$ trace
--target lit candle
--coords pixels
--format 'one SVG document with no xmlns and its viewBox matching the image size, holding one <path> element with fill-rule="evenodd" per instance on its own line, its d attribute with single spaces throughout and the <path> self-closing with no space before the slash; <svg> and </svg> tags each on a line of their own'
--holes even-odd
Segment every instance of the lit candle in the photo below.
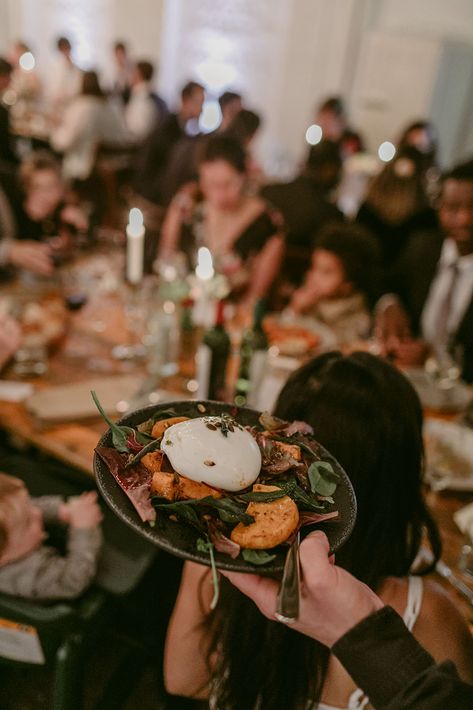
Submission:
<svg viewBox="0 0 473 710">
<path fill-rule="evenodd" d="M 213 278 L 214 274 L 213 262 L 212 255 L 209 249 L 205 247 L 201 247 L 198 249 L 197 264 L 195 272 L 198 279 L 204 281 L 208 281 Z"/>
<path fill-rule="evenodd" d="M 195 271 L 195 281 L 196 285 L 195 302 L 193 318 L 196 325 L 207 327 L 211 325 L 213 313 L 213 302 L 211 296 L 211 284 L 215 274 L 212 255 L 209 249 L 205 247 L 198 248 L 197 265 Z"/>
<path fill-rule="evenodd" d="M 143 276 L 144 244 L 145 231 L 142 212 L 137 208 L 132 208 L 129 213 L 129 221 L 126 228 L 127 244 L 126 271 L 126 276 L 128 281 L 133 284 L 137 284 L 141 282 Z"/>
</svg>

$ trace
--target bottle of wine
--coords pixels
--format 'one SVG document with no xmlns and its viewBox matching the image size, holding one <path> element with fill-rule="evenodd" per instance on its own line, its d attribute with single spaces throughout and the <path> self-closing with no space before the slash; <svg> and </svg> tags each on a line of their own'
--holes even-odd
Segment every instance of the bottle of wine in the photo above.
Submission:
<svg viewBox="0 0 473 710">
<path fill-rule="evenodd" d="M 225 395 L 226 370 L 230 349 L 230 338 L 224 326 L 224 301 L 218 301 L 215 325 L 204 333 L 203 340 L 197 351 L 196 357 L 198 389 L 198 398 L 203 399 L 215 400 L 224 399 Z"/>
<path fill-rule="evenodd" d="M 268 344 L 267 337 L 262 326 L 267 304 L 265 299 L 261 299 L 256 303 L 253 318 L 253 326 L 243 334 L 240 349 L 240 367 L 235 392 L 235 403 L 240 406 L 256 406 L 258 393 L 263 377 L 267 358 Z"/>
</svg>

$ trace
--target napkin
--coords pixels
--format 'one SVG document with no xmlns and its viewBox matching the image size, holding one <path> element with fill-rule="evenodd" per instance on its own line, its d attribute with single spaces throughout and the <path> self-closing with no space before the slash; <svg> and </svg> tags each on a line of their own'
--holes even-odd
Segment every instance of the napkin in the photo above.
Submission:
<svg viewBox="0 0 473 710">
<path fill-rule="evenodd" d="M 455 522 L 462 533 L 468 537 L 473 541 L 473 502 L 457 511 L 453 516 Z"/>
<path fill-rule="evenodd" d="M 0 383 L 0 400 L 11 402 L 20 402 L 31 396 L 34 390 L 33 386 L 30 383 L 1 380 Z"/>
<path fill-rule="evenodd" d="M 94 389 L 103 407 L 108 413 L 113 414 L 126 409 L 126 403 L 122 410 L 117 405 L 130 399 L 139 388 L 142 378 L 136 375 L 124 375 L 89 379 L 78 383 L 49 387 L 43 390 L 39 390 L 26 400 L 25 404 L 29 411 L 39 419 L 46 423 L 59 423 L 63 421 L 75 421 L 86 418 L 99 416 L 90 393 Z"/>
</svg>

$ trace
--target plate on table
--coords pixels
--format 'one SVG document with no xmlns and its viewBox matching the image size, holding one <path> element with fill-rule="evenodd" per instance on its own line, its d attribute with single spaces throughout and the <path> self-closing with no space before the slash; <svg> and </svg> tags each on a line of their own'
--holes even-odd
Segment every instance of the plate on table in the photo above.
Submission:
<svg viewBox="0 0 473 710">
<path fill-rule="evenodd" d="M 424 429 L 424 437 L 426 456 L 426 479 L 434 490 L 473 491 L 473 430 L 466 426 L 453 422 L 433 418 L 425 420 Z"/>
<path fill-rule="evenodd" d="M 281 355 L 292 357 L 302 356 L 336 347 L 336 338 L 331 329 L 324 324 L 308 316 L 290 316 L 286 314 L 278 316 L 268 316 L 264 322 L 264 328 L 271 346 L 277 347 Z"/>
<path fill-rule="evenodd" d="M 467 384 L 461 381 L 454 382 L 449 388 L 441 388 L 423 368 L 405 368 L 403 372 L 417 391 L 423 407 L 429 409 L 437 411 L 456 412 L 463 410 L 472 399 L 472 390 Z"/>
<path fill-rule="evenodd" d="M 142 521 L 131 502 L 117 482 L 106 464 L 96 453 L 94 457 L 94 469 L 98 487 L 106 502 L 119 518 L 134 530 L 155 545 L 176 556 L 203 564 L 209 565 L 209 557 L 207 552 L 202 552 L 197 549 L 197 539 L 203 535 L 186 523 L 169 519 L 162 509 L 158 511 L 154 526 Z M 302 528 L 302 535 L 313 529 L 321 529 L 328 537 L 332 553 L 338 550 L 348 539 L 354 527 L 356 516 L 356 501 L 353 489 L 347 475 L 335 458 L 311 437 L 311 445 L 321 460 L 330 464 L 339 477 L 339 483 L 333 495 L 334 504 L 329 510 L 338 510 L 339 516 L 337 520 L 308 525 Z M 232 405 L 216 402 L 179 401 L 177 402 L 153 405 L 126 415 L 117 423 L 134 428 L 161 412 L 173 411 L 172 416 L 186 416 L 191 418 L 213 416 L 228 414 L 243 426 L 259 426 L 259 412 L 245 408 L 237 408 Z M 282 572 L 288 546 L 281 545 L 269 551 L 276 556 L 273 560 L 263 565 L 256 566 L 244 560 L 240 554 L 236 559 L 215 550 L 215 559 L 217 567 L 229 570 L 268 575 L 273 575 Z M 112 435 L 110 428 L 100 439 L 98 446 L 105 447 L 112 447 Z"/>
</svg>

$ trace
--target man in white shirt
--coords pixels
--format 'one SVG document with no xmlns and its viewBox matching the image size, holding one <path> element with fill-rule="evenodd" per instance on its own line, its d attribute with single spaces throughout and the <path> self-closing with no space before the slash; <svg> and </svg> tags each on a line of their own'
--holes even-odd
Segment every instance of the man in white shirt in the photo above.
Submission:
<svg viewBox="0 0 473 710">
<path fill-rule="evenodd" d="M 72 50 L 70 41 L 65 37 L 60 37 L 57 41 L 58 56 L 48 72 L 46 87 L 46 91 L 47 99 L 53 111 L 61 111 L 80 90 L 82 74 L 80 70 L 74 63 L 72 59 Z"/>
<path fill-rule="evenodd" d="M 140 141 L 146 138 L 159 121 L 164 116 L 165 108 L 165 102 L 152 92 L 151 82 L 154 71 L 153 65 L 149 62 L 145 61 L 138 61 L 135 66 L 132 83 L 130 97 L 125 109 L 125 119 L 128 129 L 135 139 Z"/>
<path fill-rule="evenodd" d="M 398 297 L 386 296 L 378 308 L 377 322 L 378 332 L 386 347 L 402 365 L 421 364 L 430 349 L 438 355 L 461 350 L 463 362 L 463 377 L 468 381 L 473 381 L 473 160 L 455 167 L 444 178 L 438 213 L 439 220 L 443 234 L 419 234 L 409 243 L 396 269 L 393 279 L 393 290 Z"/>
</svg>

